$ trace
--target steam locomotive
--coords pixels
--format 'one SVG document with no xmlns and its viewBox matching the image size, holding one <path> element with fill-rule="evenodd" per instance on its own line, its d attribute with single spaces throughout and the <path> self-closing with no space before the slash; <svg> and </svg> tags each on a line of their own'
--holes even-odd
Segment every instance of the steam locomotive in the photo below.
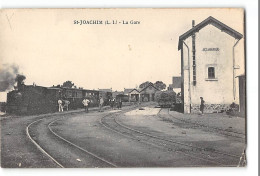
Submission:
<svg viewBox="0 0 260 176">
<path fill-rule="evenodd" d="M 25 115 L 40 114 L 58 112 L 58 103 L 57 103 L 59 99 L 66 100 L 70 101 L 69 109 L 74 109 L 83 108 L 82 100 L 86 97 L 90 100 L 90 107 L 98 106 L 99 96 L 103 95 L 102 96 L 104 100 L 104 105 L 107 105 L 112 96 L 112 92 L 106 92 L 94 90 L 82 89 L 73 88 L 59 87 L 46 87 L 31 85 L 22 85 L 18 87 L 18 90 L 13 90 L 7 94 L 7 110 L 6 108 L 7 113 L 12 113 L 20 115 Z"/>
</svg>

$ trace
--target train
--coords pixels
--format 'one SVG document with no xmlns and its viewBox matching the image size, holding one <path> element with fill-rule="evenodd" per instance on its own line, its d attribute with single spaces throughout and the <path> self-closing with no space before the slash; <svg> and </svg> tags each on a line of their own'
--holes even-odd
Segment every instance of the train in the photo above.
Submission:
<svg viewBox="0 0 260 176">
<path fill-rule="evenodd" d="M 28 115 L 49 113 L 58 112 L 58 103 L 57 103 L 59 99 L 63 100 L 67 100 L 70 102 L 69 109 L 74 109 L 83 108 L 82 100 L 86 97 L 90 100 L 90 107 L 97 107 L 99 103 L 99 97 L 102 96 L 104 100 L 104 105 L 108 105 L 109 101 L 112 96 L 112 92 L 107 92 L 95 90 L 91 90 L 78 88 L 56 87 L 55 86 L 51 87 L 47 87 L 32 85 L 26 85 L 22 84 L 24 85 L 19 86 L 17 90 L 10 91 L 7 95 L 7 99 L 6 110 L 7 113 L 11 113 L 19 115 Z"/>
</svg>

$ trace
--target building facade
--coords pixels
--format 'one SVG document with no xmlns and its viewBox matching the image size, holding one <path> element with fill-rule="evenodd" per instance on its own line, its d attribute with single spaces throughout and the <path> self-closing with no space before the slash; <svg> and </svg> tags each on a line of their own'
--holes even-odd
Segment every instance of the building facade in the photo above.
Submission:
<svg viewBox="0 0 260 176">
<path fill-rule="evenodd" d="M 204 112 L 221 112 L 226 110 L 232 102 L 236 101 L 237 93 L 236 71 L 239 67 L 236 63 L 236 59 L 244 59 L 242 58 L 236 58 L 236 47 L 243 36 L 238 32 L 212 17 L 209 17 L 197 25 L 196 26 L 193 20 L 191 29 L 179 37 L 179 44 L 178 48 L 181 52 L 181 91 L 184 113 L 194 113 L 199 112 L 200 102 L 200 97 L 203 97 L 205 104 Z"/>
<path fill-rule="evenodd" d="M 156 94 L 160 92 L 162 92 L 152 84 L 150 84 L 141 90 L 140 91 L 140 97 L 141 101 L 145 102 L 150 101 L 156 101 Z"/>
<path fill-rule="evenodd" d="M 134 89 L 124 89 L 124 95 L 127 95 L 129 98 L 129 102 L 143 102 L 156 101 L 156 95 L 161 91 L 151 83 L 145 87 L 141 89 L 137 89 L 133 88 Z"/>
<path fill-rule="evenodd" d="M 132 102 L 140 102 L 140 94 L 139 90 L 135 89 L 133 89 L 128 93 L 129 99 L 129 101 Z"/>
</svg>

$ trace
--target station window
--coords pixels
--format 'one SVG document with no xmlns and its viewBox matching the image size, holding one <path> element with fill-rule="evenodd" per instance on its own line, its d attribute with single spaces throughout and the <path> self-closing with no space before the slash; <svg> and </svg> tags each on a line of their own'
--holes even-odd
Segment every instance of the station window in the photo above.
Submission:
<svg viewBox="0 0 260 176">
<path fill-rule="evenodd" d="M 213 67 L 208 67 L 208 79 L 215 79 L 215 68 Z"/>
</svg>

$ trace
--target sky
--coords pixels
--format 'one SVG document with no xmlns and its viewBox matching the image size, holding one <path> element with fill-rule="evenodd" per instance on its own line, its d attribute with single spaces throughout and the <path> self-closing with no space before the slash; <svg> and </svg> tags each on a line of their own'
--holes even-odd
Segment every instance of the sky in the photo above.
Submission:
<svg viewBox="0 0 260 176">
<path fill-rule="evenodd" d="M 192 19 L 197 24 L 210 16 L 212 16 L 237 31 L 243 34 L 243 9 L 145 9 L 53 9 L 17 9 L 15 10 L 1 10 L 0 17 L 0 68 L 7 65 L 18 65 L 20 73 L 26 76 L 25 84 L 30 85 L 34 83 L 40 86 L 49 86 L 61 84 L 70 79 L 75 85 L 86 89 L 111 88 L 119 91 L 125 88 L 134 88 L 138 86 L 143 82 L 148 81 L 154 82 L 158 81 L 162 81 L 168 86 L 172 80 L 172 76 L 181 76 L 180 50 L 178 52 L 178 37 L 190 29 L 192 25 Z M 74 24 L 74 20 L 97 20 L 102 21 L 103 24 L 83 24 L 85 25 Z M 107 19 L 111 24 L 112 20 L 117 21 L 117 24 L 104 25 L 104 23 Z M 0 92 L 0 101 L 5 99 L 5 95 Z M 140 22 L 140 24 L 130 24 L 131 20 Z M 243 40 L 238 47 L 243 48 Z M 243 74 L 243 66 L 239 71 Z M 128 24 L 123 24 L 123 21 L 128 22 Z M 243 64 L 242 57 L 239 61 Z"/>
</svg>

